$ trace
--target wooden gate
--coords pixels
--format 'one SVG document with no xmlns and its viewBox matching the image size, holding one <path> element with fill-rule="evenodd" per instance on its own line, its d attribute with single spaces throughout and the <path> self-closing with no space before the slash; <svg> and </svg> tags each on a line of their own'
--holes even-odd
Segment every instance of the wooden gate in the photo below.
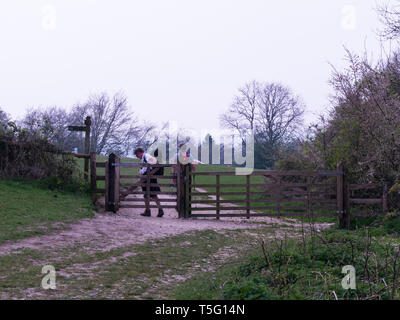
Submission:
<svg viewBox="0 0 400 320">
<path fill-rule="evenodd" d="M 158 195 L 162 208 L 176 209 L 178 217 L 186 218 L 213 217 L 217 219 L 224 217 L 294 217 L 299 216 L 311 218 L 319 216 L 337 216 L 341 228 L 348 228 L 350 224 L 350 217 L 370 216 L 372 212 L 367 212 L 364 205 L 378 205 L 382 214 L 386 213 L 387 207 L 386 199 L 387 189 L 386 184 L 381 191 L 380 186 L 374 184 L 360 185 L 348 184 L 343 164 L 338 164 L 337 171 L 255 171 L 251 175 L 239 176 L 231 170 L 217 172 L 201 171 L 192 172 L 190 165 L 173 164 L 161 165 L 153 165 L 138 163 L 121 163 L 120 158 L 112 153 L 105 164 L 96 164 L 95 159 L 91 161 L 91 165 L 94 169 L 91 174 L 92 180 L 92 187 L 95 192 L 103 191 L 96 188 L 96 166 L 105 167 L 105 204 L 106 210 L 116 212 L 121 208 L 146 208 L 146 202 L 151 200 L 151 195 Z M 154 175 L 149 169 L 144 176 L 137 174 L 138 169 L 145 166 L 156 168 L 163 167 L 165 172 L 164 176 Z M 362 198 L 356 195 L 358 191 L 374 189 L 378 190 L 376 198 Z M 151 191 L 151 187 L 160 187 L 161 191 Z M 158 184 L 151 183 L 151 179 L 158 179 Z M 171 172 L 170 167 L 175 167 L 175 176 Z M 154 204 L 150 203 L 149 208 L 159 208 Z M 134 173 L 129 172 L 130 168 L 136 169 Z M 147 187 L 144 192 L 141 187 Z"/>
<path fill-rule="evenodd" d="M 190 172 L 190 186 L 188 190 L 189 205 L 187 217 L 214 217 L 218 220 L 222 217 L 299 217 L 306 217 L 312 220 L 313 217 L 328 216 L 338 217 L 340 228 L 350 228 L 350 217 L 370 216 L 378 212 L 385 215 L 387 208 L 387 187 L 384 183 L 382 186 L 376 184 L 356 185 L 348 183 L 343 164 L 339 163 L 336 171 L 262 171 L 258 170 L 249 175 L 243 176 L 237 176 L 234 171 L 208 172 Z M 355 198 L 355 191 L 376 189 L 376 198 Z M 369 212 L 360 205 L 375 205 L 379 207 Z"/>
<path fill-rule="evenodd" d="M 250 175 L 238 176 L 233 172 L 201 172 L 191 173 L 194 182 L 190 187 L 191 205 L 191 217 L 214 217 L 218 219 L 222 217 L 255 217 L 270 216 L 277 217 L 300 216 L 324 216 L 335 215 L 340 211 L 344 211 L 343 200 L 340 196 L 341 192 L 336 191 L 342 189 L 343 171 L 267 171 L 255 171 Z M 211 176 L 216 178 L 214 183 L 202 183 L 202 181 L 209 181 Z"/>
<path fill-rule="evenodd" d="M 120 158 L 114 154 L 111 154 L 108 161 L 105 164 L 105 206 L 107 211 L 117 212 L 121 208 L 149 208 L 176 209 L 179 217 L 187 217 L 186 214 L 188 205 L 186 201 L 185 192 L 186 171 L 184 166 L 179 164 L 158 164 L 154 165 L 139 163 L 121 163 Z M 136 171 L 144 167 L 148 168 L 145 175 L 139 175 Z M 158 168 L 164 168 L 165 175 L 158 175 L 154 172 Z M 153 203 L 152 195 L 157 197 L 161 203 L 161 207 Z M 176 174 L 172 175 L 170 168 L 175 167 Z M 159 187 L 161 191 L 153 191 L 154 187 Z M 157 179 L 157 183 L 152 183 L 152 179 Z M 129 169 L 136 169 L 132 174 Z M 145 191 L 141 188 L 145 186 Z M 149 205 L 145 204 L 149 201 Z M 150 167 L 153 169 L 151 172 Z"/>
</svg>

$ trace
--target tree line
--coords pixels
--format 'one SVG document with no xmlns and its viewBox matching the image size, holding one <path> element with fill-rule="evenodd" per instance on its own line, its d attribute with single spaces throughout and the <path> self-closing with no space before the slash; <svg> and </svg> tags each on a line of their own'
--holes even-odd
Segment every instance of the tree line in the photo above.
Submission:
<svg viewBox="0 0 400 320">
<path fill-rule="evenodd" d="M 112 96 L 104 92 L 98 94 L 92 95 L 83 103 L 79 103 L 73 106 L 70 111 L 60 107 L 38 108 L 29 109 L 22 119 L 13 123 L 20 128 L 29 132 L 32 136 L 39 135 L 45 137 L 52 143 L 62 150 L 66 150 L 73 151 L 76 147 L 79 153 L 83 153 L 84 151 L 82 134 L 78 132 L 72 132 L 68 130 L 68 125 L 82 125 L 86 116 L 90 116 L 92 121 L 91 130 L 91 152 L 95 152 L 98 154 L 108 154 L 112 152 L 122 155 L 127 155 L 135 146 L 140 145 L 146 147 L 154 143 L 157 138 L 156 125 L 139 120 L 137 115 L 130 109 L 126 96 L 122 93 L 117 93 Z M 2 123 L 3 131 L 7 123 L 11 121 L 6 113 L 0 109 L 0 122 Z"/>
</svg>

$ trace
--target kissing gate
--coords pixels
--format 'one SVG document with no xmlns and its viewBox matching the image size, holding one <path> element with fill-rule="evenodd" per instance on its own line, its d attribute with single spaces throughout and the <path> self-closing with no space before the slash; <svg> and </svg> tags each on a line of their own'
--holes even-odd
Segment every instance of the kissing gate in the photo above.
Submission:
<svg viewBox="0 0 400 320">
<path fill-rule="evenodd" d="M 121 163 L 119 157 L 112 153 L 109 157 L 109 161 L 105 163 L 105 206 L 107 211 L 117 212 L 121 208 L 159 208 L 159 206 L 152 204 L 152 196 L 157 196 L 161 202 L 161 208 L 176 209 L 180 218 L 188 218 L 189 197 L 187 192 L 190 181 L 190 166 L 178 164 L 174 165 L 164 165 L 158 164 L 154 165 L 138 163 Z M 158 168 L 171 168 L 174 167 L 176 173 L 174 176 L 170 171 L 168 175 L 155 175 L 154 171 Z M 149 167 L 145 175 L 130 174 L 131 169 L 137 169 L 142 167 Z M 160 187 L 160 191 L 155 191 L 151 189 L 155 187 Z M 157 184 L 151 182 L 154 179 L 158 179 Z M 127 198 L 128 195 L 133 195 L 133 198 Z M 124 174 L 121 174 L 121 169 L 125 170 Z M 124 182 L 124 180 L 130 180 L 130 182 Z M 146 187 L 145 192 L 141 188 Z M 136 197 L 141 194 L 143 197 Z M 153 170 L 149 170 L 150 166 Z M 132 184 L 132 180 L 136 180 Z M 145 204 L 149 201 L 149 205 Z"/>
<path fill-rule="evenodd" d="M 234 170 L 223 167 L 224 171 L 205 171 L 208 166 L 202 166 L 193 172 L 190 165 L 177 164 L 153 165 L 129 162 L 121 163 L 120 158 L 114 154 L 110 155 L 108 161 L 101 163 L 96 162 L 96 155 L 91 154 L 91 182 L 93 193 L 105 193 L 105 210 L 115 212 L 122 208 L 146 208 L 147 202 L 150 208 L 158 208 L 151 197 L 157 196 L 161 203 L 161 208 L 175 209 L 179 218 L 213 217 L 217 219 L 225 217 L 294 217 L 299 216 L 311 218 L 318 216 L 337 216 L 341 228 L 349 227 L 351 217 L 362 217 L 387 213 L 387 184 L 348 184 L 343 164 L 338 164 L 336 171 L 254 171 L 251 175 L 241 176 L 236 175 Z M 144 176 L 138 175 L 137 169 L 145 166 L 152 167 L 152 171 L 148 170 Z M 105 180 L 105 189 L 97 189 L 97 180 Z M 105 176 L 98 176 L 95 170 L 100 167 L 105 169 Z M 164 176 L 156 175 L 157 168 L 164 167 Z M 154 179 L 159 180 L 155 184 Z M 369 198 L 365 198 L 366 193 Z"/>
</svg>

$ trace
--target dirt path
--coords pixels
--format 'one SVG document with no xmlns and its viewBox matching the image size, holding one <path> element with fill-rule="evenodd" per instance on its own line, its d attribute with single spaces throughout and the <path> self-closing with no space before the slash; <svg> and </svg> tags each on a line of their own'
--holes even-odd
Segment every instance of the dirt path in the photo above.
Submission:
<svg viewBox="0 0 400 320">
<path fill-rule="evenodd" d="M 152 209 L 153 217 L 140 217 L 141 209 L 121 209 L 117 214 L 104 212 L 96 213 L 94 218 L 90 219 L 84 219 L 68 226 L 68 230 L 52 233 L 47 235 L 34 237 L 21 240 L 14 242 L 7 242 L 0 245 L 0 256 L 12 253 L 16 253 L 22 249 L 34 249 L 39 250 L 50 247 L 54 248 L 58 248 L 77 245 L 81 247 L 87 247 L 90 252 L 103 251 L 107 251 L 114 248 L 135 244 L 143 243 L 151 239 L 161 238 L 187 232 L 187 231 L 212 229 L 210 230 L 257 228 L 257 225 L 252 225 L 238 221 L 221 221 L 205 219 L 178 219 L 176 210 L 172 209 L 164 209 L 165 214 L 163 218 L 156 218 L 156 209 Z"/>
<path fill-rule="evenodd" d="M 121 209 L 117 214 L 109 213 L 96 213 L 95 218 L 81 220 L 80 222 L 69 225 L 69 229 L 47 235 L 24 239 L 13 243 L 9 242 L 0 245 L 0 255 L 4 255 L 16 252 L 21 249 L 40 249 L 48 247 L 56 248 L 76 245 L 87 246 L 92 251 L 107 251 L 114 248 L 135 244 L 143 243 L 150 239 L 160 238 L 175 235 L 193 230 L 203 230 L 210 229 L 214 230 L 225 229 L 254 228 L 258 226 L 237 222 L 202 220 L 189 220 L 177 219 L 177 214 L 175 210 L 171 209 L 166 209 L 164 218 L 157 218 L 154 209 L 152 217 L 144 217 L 140 216 L 140 211 L 132 209 Z"/>
<path fill-rule="evenodd" d="M 116 248 L 134 244 L 140 244 L 152 239 L 161 238 L 184 233 L 189 231 L 198 230 L 251 229 L 259 228 L 263 221 L 263 226 L 268 225 L 282 225 L 295 228 L 300 228 L 301 224 L 297 221 L 289 222 L 275 218 L 263 217 L 252 218 L 249 220 L 245 218 L 223 218 L 217 221 L 215 218 L 177 219 L 177 213 L 175 209 L 164 209 L 165 214 L 163 218 L 156 218 L 156 209 L 152 209 L 153 217 L 140 217 L 141 209 L 121 209 L 117 214 L 104 212 L 96 213 L 94 218 L 90 219 L 84 219 L 76 223 L 69 225 L 67 230 L 21 240 L 16 242 L 7 242 L 0 245 L 0 256 L 18 252 L 24 249 L 34 249 L 39 250 L 47 248 L 59 248 L 77 245 L 83 249 L 86 247 L 89 253 L 107 251 Z M 319 224 L 314 227 L 321 229 L 328 228 L 330 224 Z M 167 195 L 162 198 L 170 198 Z M 205 206 L 203 205 L 197 204 L 197 206 Z"/>
</svg>

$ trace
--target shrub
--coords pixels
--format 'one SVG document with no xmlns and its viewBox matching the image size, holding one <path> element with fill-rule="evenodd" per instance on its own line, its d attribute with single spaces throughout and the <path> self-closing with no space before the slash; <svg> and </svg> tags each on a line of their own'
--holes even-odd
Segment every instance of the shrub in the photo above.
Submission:
<svg viewBox="0 0 400 320">
<path fill-rule="evenodd" d="M 230 279 L 222 289 L 222 298 L 227 299 L 256 299 L 260 300 L 277 299 L 390 299 L 399 298 L 400 293 L 398 278 L 398 270 L 400 263 L 400 249 L 392 239 L 383 237 L 379 239 L 374 238 L 369 230 L 364 229 L 356 231 L 340 231 L 333 229 L 319 234 L 315 233 L 302 239 L 271 240 L 267 243 L 261 242 L 264 254 L 249 257 L 249 261 L 238 267 L 236 271 L 232 272 Z M 347 265 L 353 265 L 356 270 L 356 290 L 345 290 L 341 285 L 343 277 L 342 268 Z M 397 214 L 391 214 L 384 218 L 387 228 L 393 225 L 397 227 L 399 222 Z"/>
<path fill-rule="evenodd" d="M 0 131 L 0 178 L 12 178 L 38 180 L 47 179 L 47 181 L 52 181 L 53 186 L 60 186 L 75 184 L 80 184 L 82 177 L 75 159 L 70 155 L 64 155 L 39 132 L 32 132 L 18 128 L 16 124 L 12 122 L 8 122 L 5 126 L 4 130 Z"/>
</svg>

